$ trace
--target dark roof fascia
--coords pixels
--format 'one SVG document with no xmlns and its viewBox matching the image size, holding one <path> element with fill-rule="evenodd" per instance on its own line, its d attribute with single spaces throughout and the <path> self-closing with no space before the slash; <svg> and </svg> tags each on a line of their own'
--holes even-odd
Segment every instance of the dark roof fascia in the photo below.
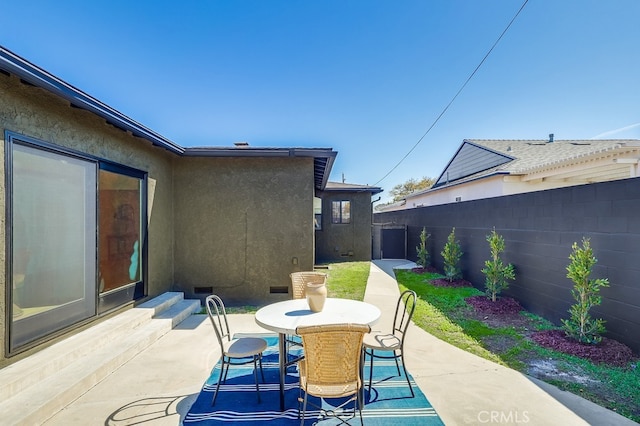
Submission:
<svg viewBox="0 0 640 426">
<path fill-rule="evenodd" d="M 343 187 L 342 188 L 332 187 L 334 188 L 325 187 L 324 192 L 349 192 L 353 193 L 364 192 L 369 192 L 373 195 L 380 193 L 384 191 L 381 187 L 366 186 L 362 186 L 358 187 L 347 188 Z"/>
<path fill-rule="evenodd" d="M 188 157 L 242 157 L 246 158 L 283 157 L 310 157 L 314 159 L 314 184 L 316 189 L 324 190 L 328 181 L 329 175 L 336 157 L 338 153 L 330 148 L 269 148 L 247 147 L 240 148 L 230 147 L 190 147 L 184 149 L 183 156 Z"/>
<path fill-rule="evenodd" d="M 185 147 L 182 155 L 192 157 L 325 157 L 330 156 L 335 157 L 337 153 L 330 148 L 273 148 L 251 147 L 238 148 L 234 147 Z"/>
<path fill-rule="evenodd" d="M 17 76 L 24 81 L 35 86 L 46 90 L 70 102 L 73 106 L 87 110 L 103 118 L 109 123 L 126 131 L 130 131 L 133 135 L 146 139 L 152 143 L 176 154 L 182 154 L 185 150 L 178 145 L 91 96 L 58 78 L 1 46 L 0 47 L 0 69 Z"/>
<path fill-rule="evenodd" d="M 491 152 L 509 159 L 512 161 L 516 159 L 515 157 L 505 155 L 505 154 L 475 143 L 469 140 L 464 139 L 462 143 L 456 152 L 451 158 L 445 167 L 442 172 L 434 182 L 438 182 L 444 175 L 449 167 L 463 148 L 465 144 L 473 145 L 474 146 L 485 151 Z M 436 184 L 431 188 L 438 188 L 448 184 L 446 183 L 438 185 Z M 492 166 L 485 169 L 475 173 L 481 173 L 485 171 L 490 169 L 496 166 Z M 459 179 L 466 179 L 464 177 Z"/>
</svg>

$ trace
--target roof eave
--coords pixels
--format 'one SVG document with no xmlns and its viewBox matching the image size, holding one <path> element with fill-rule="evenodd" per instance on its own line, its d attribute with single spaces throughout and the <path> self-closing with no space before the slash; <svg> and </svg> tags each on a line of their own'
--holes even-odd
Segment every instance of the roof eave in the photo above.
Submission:
<svg viewBox="0 0 640 426">
<path fill-rule="evenodd" d="M 109 123 L 126 131 L 130 131 L 133 135 L 143 138 L 158 146 L 177 154 L 182 154 L 184 149 L 171 141 L 89 95 L 76 88 L 1 46 L 0 47 L 0 69 L 17 76 L 25 82 L 48 91 L 70 102 L 73 106 L 87 110 L 103 118 Z"/>
<path fill-rule="evenodd" d="M 48 72 L 5 48 L 0 45 L 0 69 L 16 76 L 25 82 L 48 91 L 68 101 L 72 106 L 89 111 L 103 118 L 110 124 L 123 130 L 128 131 L 133 135 L 147 140 L 154 145 L 158 146 L 178 155 L 193 156 L 222 156 L 287 157 L 314 157 L 314 184 L 317 189 L 324 189 L 328 180 L 337 152 L 324 148 L 277 148 L 273 149 L 249 148 L 185 148 L 162 136 L 95 98 L 56 77 Z"/>
</svg>

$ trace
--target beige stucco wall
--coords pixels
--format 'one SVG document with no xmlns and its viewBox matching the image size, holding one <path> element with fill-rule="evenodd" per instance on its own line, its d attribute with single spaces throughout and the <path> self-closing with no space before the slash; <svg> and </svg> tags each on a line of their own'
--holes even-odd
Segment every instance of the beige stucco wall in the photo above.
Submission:
<svg viewBox="0 0 640 426">
<path fill-rule="evenodd" d="M 41 89 L 22 84 L 18 78 L 0 74 L 0 137 L 3 143 L 0 148 L 2 175 L 0 182 L 0 200 L 5 206 L 4 151 L 4 131 L 8 130 L 50 143 L 148 172 L 153 189 L 153 207 L 150 211 L 148 233 L 149 274 L 147 281 L 149 295 L 156 295 L 171 289 L 173 274 L 173 217 L 172 198 L 173 194 L 172 159 L 174 155 L 152 145 L 147 141 L 115 128 L 90 112 L 70 107 L 69 103 Z M 0 210 L 0 265 L 5 271 L 5 208 Z M 4 274 L 0 274 L 0 330 L 5 330 L 5 305 L 6 284 Z M 0 333 L 0 344 L 4 347 L 4 333 Z"/>
<path fill-rule="evenodd" d="M 195 158 L 183 157 L 175 161 L 175 280 L 177 290 L 184 291 L 186 297 L 203 297 L 207 294 L 194 294 L 194 287 L 210 287 L 230 305 L 249 304 L 262 304 L 287 298 L 289 294 L 270 293 L 270 287 L 289 287 L 291 271 L 312 270 L 314 264 L 313 229 L 313 201 L 314 187 L 312 158 Z"/>
</svg>

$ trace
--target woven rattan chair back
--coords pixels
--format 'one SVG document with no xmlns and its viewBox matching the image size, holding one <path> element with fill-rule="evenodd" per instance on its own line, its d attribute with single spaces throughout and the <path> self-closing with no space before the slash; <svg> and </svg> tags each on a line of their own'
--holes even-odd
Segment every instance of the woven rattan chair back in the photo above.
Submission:
<svg viewBox="0 0 640 426">
<path fill-rule="evenodd" d="M 303 271 L 299 272 L 295 272 L 290 274 L 291 281 L 292 287 L 292 299 L 300 299 L 305 298 L 305 288 L 308 283 L 317 284 L 321 284 L 326 283 L 326 279 L 327 277 L 326 273 L 311 271 Z"/>
<path fill-rule="evenodd" d="M 331 324 L 333 325 L 302 326 L 297 328 L 296 334 L 300 335 L 305 349 L 305 358 L 299 362 L 301 392 L 305 393 L 304 398 L 298 400 L 303 403 L 302 412 L 302 422 L 304 422 L 308 395 L 324 398 L 337 398 L 351 396 L 341 407 L 351 401 L 355 401 L 353 414 L 350 418 L 355 417 L 356 408 L 359 412 L 362 423 L 361 369 L 362 351 L 362 345 L 364 334 L 370 331 L 370 325 L 350 324 Z M 340 421 L 345 421 L 336 416 Z"/>
</svg>

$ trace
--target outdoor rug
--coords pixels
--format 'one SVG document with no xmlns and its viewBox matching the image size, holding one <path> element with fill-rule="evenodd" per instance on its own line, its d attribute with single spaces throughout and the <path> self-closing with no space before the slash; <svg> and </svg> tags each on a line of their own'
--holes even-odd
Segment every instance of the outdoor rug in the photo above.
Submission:
<svg viewBox="0 0 640 426">
<path fill-rule="evenodd" d="M 241 336 L 253 336 L 265 338 L 269 346 L 263 356 L 263 366 L 265 383 L 260 382 L 261 403 L 257 401 L 253 371 L 253 364 L 231 367 L 228 373 L 226 383 L 221 384 L 215 406 L 210 405 L 220 371 L 220 361 L 216 364 L 198 396 L 183 420 L 183 424 L 189 426 L 219 425 L 230 421 L 237 425 L 256 425 L 268 422 L 275 425 L 299 425 L 298 411 L 299 379 L 296 366 L 290 366 L 287 371 L 285 389 L 285 411 L 279 411 L 278 337 L 271 334 L 244 334 Z M 415 398 L 411 397 L 404 375 L 398 377 L 394 360 L 375 360 L 372 391 L 365 386 L 365 405 L 362 413 L 364 425 L 381 425 L 400 424 L 404 426 L 419 425 L 444 425 L 429 402 L 410 376 Z M 308 405 L 304 425 L 310 425 L 318 422 L 319 412 L 316 407 Z M 329 409 L 342 401 L 323 401 L 323 408 Z M 369 359 L 367 358 L 364 372 L 366 385 L 368 385 L 369 369 Z M 338 423 L 335 418 L 319 421 L 321 425 L 329 425 Z M 309 401 L 318 406 L 320 400 L 310 396 Z M 353 419 L 350 424 L 359 424 L 359 419 Z M 354 404 L 350 402 L 347 406 L 350 410 Z"/>
</svg>

